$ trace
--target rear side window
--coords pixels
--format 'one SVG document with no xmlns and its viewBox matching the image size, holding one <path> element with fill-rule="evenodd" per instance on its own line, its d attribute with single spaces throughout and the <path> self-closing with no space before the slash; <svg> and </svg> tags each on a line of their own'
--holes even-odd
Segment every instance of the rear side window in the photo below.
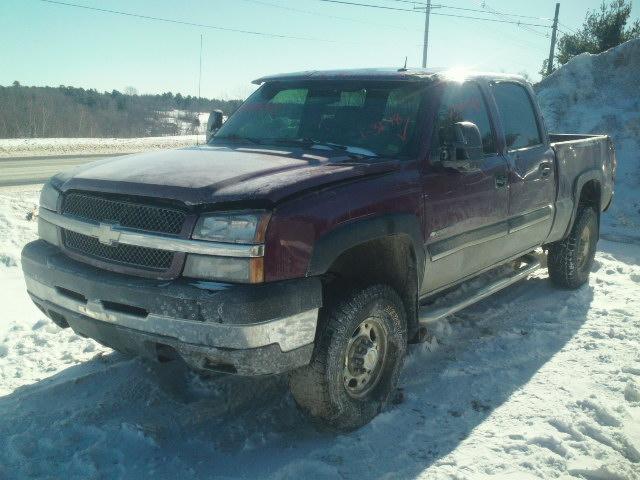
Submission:
<svg viewBox="0 0 640 480">
<path fill-rule="evenodd" d="M 488 154 L 497 153 L 494 138 L 486 106 L 478 85 L 472 82 L 462 84 L 454 83 L 446 85 L 440 104 L 436 120 L 435 138 L 434 147 L 442 147 L 443 131 L 454 123 L 465 121 L 473 122 L 479 129 L 483 145 L 483 153 Z"/>
<path fill-rule="evenodd" d="M 514 83 L 504 82 L 493 84 L 493 93 L 503 124 L 507 149 L 512 150 L 524 148 L 541 144 L 542 142 L 535 114 L 531 100 L 527 92 L 523 86 Z"/>
</svg>

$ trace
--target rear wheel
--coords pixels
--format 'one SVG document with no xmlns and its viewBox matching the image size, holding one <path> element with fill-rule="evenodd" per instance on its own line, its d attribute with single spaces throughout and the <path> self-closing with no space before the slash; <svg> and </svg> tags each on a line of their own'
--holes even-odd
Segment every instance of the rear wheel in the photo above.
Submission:
<svg viewBox="0 0 640 480">
<path fill-rule="evenodd" d="M 352 293 L 334 307 L 329 307 L 324 328 L 318 338 L 312 362 L 307 366 L 293 372 L 290 377 L 290 387 L 294 398 L 301 409 L 324 426 L 340 431 L 348 431 L 358 428 L 373 419 L 387 403 L 396 386 L 406 352 L 407 334 L 405 312 L 400 298 L 392 288 L 382 285 L 376 285 Z"/>
<path fill-rule="evenodd" d="M 596 211 L 590 207 L 579 207 L 573 227 L 568 237 L 563 240 L 550 245 L 547 259 L 549 276 L 553 283 L 561 288 L 575 289 L 587 282 L 590 271 L 592 267 L 599 233 L 599 225 Z"/>
</svg>

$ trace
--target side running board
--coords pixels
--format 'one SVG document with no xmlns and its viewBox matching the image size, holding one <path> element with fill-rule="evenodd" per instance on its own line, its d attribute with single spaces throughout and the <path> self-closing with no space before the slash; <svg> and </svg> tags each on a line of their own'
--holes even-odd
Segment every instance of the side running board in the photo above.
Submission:
<svg viewBox="0 0 640 480">
<path fill-rule="evenodd" d="M 448 304 L 440 305 L 434 308 L 428 305 L 421 307 L 418 316 L 419 323 L 423 326 L 441 319 L 459 311 L 503 289 L 525 278 L 536 270 L 541 266 L 540 260 L 534 254 L 527 255 L 519 259 L 521 265 L 515 269 L 512 274 L 498 278 L 493 281 L 474 290 L 470 290 L 466 296 L 462 298 L 457 298 Z"/>
</svg>

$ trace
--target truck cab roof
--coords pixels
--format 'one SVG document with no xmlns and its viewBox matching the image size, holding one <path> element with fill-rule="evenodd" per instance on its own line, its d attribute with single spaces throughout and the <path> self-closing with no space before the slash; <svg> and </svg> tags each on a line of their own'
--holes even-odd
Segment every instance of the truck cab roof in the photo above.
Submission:
<svg viewBox="0 0 640 480">
<path fill-rule="evenodd" d="M 320 81 L 335 80 L 360 80 L 416 81 L 422 81 L 450 79 L 455 79 L 459 80 L 475 78 L 482 78 L 492 80 L 509 80 L 527 83 L 525 79 L 518 75 L 490 72 L 483 72 L 458 68 L 441 69 L 435 68 L 362 68 L 358 69 L 313 70 L 267 75 L 256 79 L 252 83 L 259 85 L 266 82 L 277 81 L 303 81 L 316 80 Z"/>
</svg>

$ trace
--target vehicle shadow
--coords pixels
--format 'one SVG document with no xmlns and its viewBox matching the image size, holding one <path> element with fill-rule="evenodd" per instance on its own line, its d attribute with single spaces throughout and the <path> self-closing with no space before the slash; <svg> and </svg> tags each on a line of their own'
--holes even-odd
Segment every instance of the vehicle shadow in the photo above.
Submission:
<svg viewBox="0 0 640 480">
<path fill-rule="evenodd" d="M 283 376 L 252 379 L 229 376 L 203 377 L 190 372 L 181 363 L 151 364 L 114 353 L 69 368 L 52 377 L 21 388 L 0 400 L 0 476 L 63 478 L 324 478 L 338 476 L 348 478 L 415 477 L 454 449 L 499 406 L 528 381 L 571 338 L 584 322 L 594 294 L 589 285 L 572 292 L 553 289 L 546 278 L 531 278 L 508 289 L 433 327 L 433 341 L 411 347 L 401 382 L 404 400 L 386 411 L 359 431 L 342 435 L 318 431 L 300 414 L 287 390 L 287 379 Z"/>
</svg>

